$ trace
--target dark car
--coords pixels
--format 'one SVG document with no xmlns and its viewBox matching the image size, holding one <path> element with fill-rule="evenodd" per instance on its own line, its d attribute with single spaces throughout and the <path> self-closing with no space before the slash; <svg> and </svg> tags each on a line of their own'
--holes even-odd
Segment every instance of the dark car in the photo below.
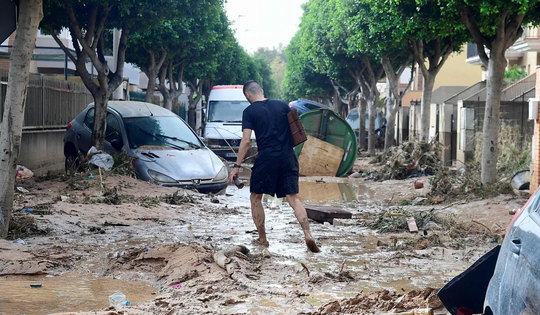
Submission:
<svg viewBox="0 0 540 315">
<path fill-rule="evenodd" d="M 498 256 L 494 273 L 489 283 L 484 304 L 484 314 L 503 314 L 507 315 L 530 314 L 540 314 L 540 194 L 537 190 L 515 216 L 508 229 Z"/>
<path fill-rule="evenodd" d="M 227 168 L 221 160 L 211 151 L 182 119 L 167 109 L 148 103 L 128 101 L 110 101 L 107 110 L 107 126 L 104 147 L 105 151 L 114 152 L 125 150 L 131 157 L 135 158 L 134 164 L 135 170 L 140 179 L 167 186 L 190 188 L 195 188 L 202 193 L 215 193 L 224 191 L 228 184 L 228 173 Z M 86 154 L 92 146 L 92 133 L 95 110 L 94 105 L 90 104 L 68 125 L 64 139 L 64 154 L 66 158 L 66 171 L 78 164 L 79 156 Z"/>
<path fill-rule="evenodd" d="M 375 118 L 375 130 L 377 138 L 384 142 L 385 133 L 386 129 L 386 120 L 382 113 L 378 113 L 378 114 Z M 360 124 L 358 108 L 353 108 L 350 112 L 346 119 L 346 120 L 352 128 L 358 139 L 359 135 Z M 369 116 L 369 112 L 367 109 L 366 112 L 365 122 L 366 128 L 366 143 L 368 140 L 368 134 Z"/>
<path fill-rule="evenodd" d="M 298 114 L 301 115 L 311 110 L 324 109 L 328 109 L 333 110 L 329 106 L 305 99 L 298 99 L 298 100 L 288 103 L 290 107 L 297 110 Z"/>
</svg>

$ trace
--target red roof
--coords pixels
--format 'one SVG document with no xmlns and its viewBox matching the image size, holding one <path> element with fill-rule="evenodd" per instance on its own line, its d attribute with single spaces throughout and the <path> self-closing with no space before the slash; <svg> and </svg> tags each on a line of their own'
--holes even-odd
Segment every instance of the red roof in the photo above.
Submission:
<svg viewBox="0 0 540 315">
<path fill-rule="evenodd" d="M 218 85 L 213 87 L 212 90 L 225 89 L 243 89 L 243 86 L 241 85 Z"/>
</svg>

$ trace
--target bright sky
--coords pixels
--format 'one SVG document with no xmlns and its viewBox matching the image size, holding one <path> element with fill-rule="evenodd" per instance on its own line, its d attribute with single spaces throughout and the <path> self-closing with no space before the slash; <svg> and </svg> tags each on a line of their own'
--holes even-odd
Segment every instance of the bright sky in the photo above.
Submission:
<svg viewBox="0 0 540 315">
<path fill-rule="evenodd" d="M 225 6 L 229 20 L 233 21 L 232 27 L 236 32 L 237 40 L 239 37 L 239 43 L 250 53 L 261 47 L 271 48 L 276 47 L 281 43 L 286 46 L 297 31 L 303 11 L 300 6 L 308 0 L 227 0 Z"/>
</svg>

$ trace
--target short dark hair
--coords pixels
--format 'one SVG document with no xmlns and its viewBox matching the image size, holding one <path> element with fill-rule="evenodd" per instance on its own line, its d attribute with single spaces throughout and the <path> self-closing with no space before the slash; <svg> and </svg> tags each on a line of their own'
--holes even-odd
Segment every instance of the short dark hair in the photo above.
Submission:
<svg viewBox="0 0 540 315">
<path fill-rule="evenodd" d="M 253 80 L 250 80 L 245 83 L 243 87 L 243 92 L 245 96 L 246 92 L 249 92 L 254 94 L 262 92 L 262 89 L 260 85 L 257 81 Z"/>
</svg>

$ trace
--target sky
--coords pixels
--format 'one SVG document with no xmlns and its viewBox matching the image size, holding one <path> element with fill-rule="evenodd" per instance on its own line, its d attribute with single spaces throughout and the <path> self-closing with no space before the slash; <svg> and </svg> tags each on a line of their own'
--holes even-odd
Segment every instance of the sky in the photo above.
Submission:
<svg viewBox="0 0 540 315">
<path fill-rule="evenodd" d="M 303 11 L 300 6 L 308 0 L 228 0 L 225 6 L 229 20 L 233 22 L 230 28 L 237 30 L 236 35 L 239 42 L 250 54 L 260 47 L 266 47 L 270 49 L 277 47 L 280 43 L 286 46 L 297 31 Z M 239 18 L 240 15 L 244 16 Z"/>
</svg>

